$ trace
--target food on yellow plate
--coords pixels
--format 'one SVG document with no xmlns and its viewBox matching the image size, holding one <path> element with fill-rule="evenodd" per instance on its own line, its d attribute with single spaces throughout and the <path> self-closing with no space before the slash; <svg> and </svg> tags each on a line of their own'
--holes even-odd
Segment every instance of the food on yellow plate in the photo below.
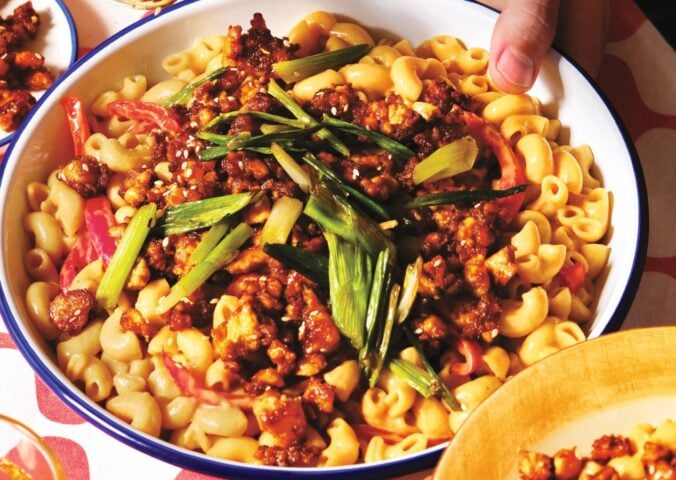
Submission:
<svg viewBox="0 0 676 480">
<path fill-rule="evenodd" d="M 87 106 L 72 96 L 63 99 L 75 150 L 45 181 L 29 184 L 25 227 L 36 239 L 24 262 L 33 281 L 25 295 L 35 325 L 55 346 L 59 366 L 91 398 L 142 431 L 219 458 L 284 466 L 333 466 L 378 461 L 416 452 L 450 439 L 470 412 L 519 369 L 586 337 L 580 325 L 591 319 L 596 277 L 604 270 L 609 248 L 602 242 L 610 221 L 608 195 L 592 172 L 593 156 L 588 147 L 558 145 L 559 121 L 544 116 L 535 97 L 494 92 L 486 76 L 487 53 L 449 36 L 433 37 L 415 49 L 405 40 L 374 39 L 358 24 L 341 22 L 328 12 L 313 12 L 304 18 L 285 39 L 273 37 L 260 14 L 255 14 L 248 31 L 237 25 L 164 59 L 162 66 L 173 78 L 151 85 L 142 74 L 122 78 Z"/>
<path fill-rule="evenodd" d="M 668 419 L 656 428 L 646 424 L 636 425 L 626 436 L 618 435 L 604 435 L 593 442 L 590 456 L 580 456 L 575 452 L 575 448 L 558 450 L 551 458 L 545 454 L 526 451 L 520 451 L 519 470 L 521 480 L 591 480 L 595 479 L 614 480 L 652 480 L 676 478 L 676 422 Z"/>
<path fill-rule="evenodd" d="M 12 14 L 4 18 L 0 18 L 0 129 L 7 131 L 15 131 L 35 103 L 35 99 L 29 92 L 43 90 L 50 87 L 54 81 L 54 76 L 44 64 L 45 60 L 42 55 L 25 49 L 25 44 L 36 37 L 40 24 L 39 14 L 33 9 L 31 2 L 27 2 L 15 8 Z"/>
</svg>

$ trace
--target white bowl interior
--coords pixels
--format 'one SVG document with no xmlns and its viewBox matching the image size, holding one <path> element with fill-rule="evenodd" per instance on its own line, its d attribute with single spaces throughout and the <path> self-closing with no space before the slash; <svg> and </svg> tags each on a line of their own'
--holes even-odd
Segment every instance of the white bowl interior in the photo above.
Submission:
<svg viewBox="0 0 676 480">
<path fill-rule="evenodd" d="M 424 3 L 381 0 L 362 1 L 299 0 L 289 1 L 261 0 L 253 4 L 245 0 L 202 0 L 167 12 L 107 44 L 63 80 L 34 114 L 17 140 L 6 162 L 0 190 L 0 222 L 3 238 L 0 278 L 9 308 L 26 340 L 38 353 L 43 361 L 63 383 L 68 384 L 52 360 L 51 354 L 27 319 L 23 298 L 28 282 L 22 259 L 31 241 L 22 229 L 22 220 L 27 211 L 26 187 L 30 181 L 44 181 L 51 170 L 70 160 L 71 150 L 68 131 L 59 99 L 65 95 L 74 95 L 88 104 L 102 91 L 119 87 L 124 76 L 141 73 L 154 82 L 168 77 L 160 68 L 162 58 L 190 46 L 197 36 L 224 34 L 229 24 L 247 25 L 254 12 L 262 12 L 274 35 L 283 36 L 305 14 L 318 9 L 324 9 L 353 19 L 368 27 L 374 27 L 410 40 L 414 45 L 434 35 L 447 34 L 459 37 L 469 46 L 488 47 L 496 13 L 468 1 L 429 0 Z M 630 280 L 640 235 L 639 191 L 630 153 L 620 130 L 604 102 L 576 68 L 554 51 L 549 52 L 539 79 L 532 92 L 541 100 L 547 111 L 557 113 L 571 145 L 589 144 L 594 152 L 597 169 L 612 197 L 611 228 L 607 237 L 611 250 L 609 264 L 600 296 L 596 304 L 595 318 L 589 330 L 590 336 L 598 336 L 614 314 Z M 117 424 L 116 419 L 101 409 L 101 413 Z"/>
</svg>

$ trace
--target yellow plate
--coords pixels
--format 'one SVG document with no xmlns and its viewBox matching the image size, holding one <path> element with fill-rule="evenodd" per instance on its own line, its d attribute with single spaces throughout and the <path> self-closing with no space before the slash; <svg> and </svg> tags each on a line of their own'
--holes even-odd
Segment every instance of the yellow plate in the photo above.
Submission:
<svg viewBox="0 0 676 480">
<path fill-rule="evenodd" d="M 573 346 L 535 364 L 510 380 L 484 402 L 467 420 L 442 456 L 435 472 L 434 480 L 465 479 L 499 480 L 517 478 L 518 449 L 533 450 L 552 455 L 559 449 L 577 446 L 579 454 L 587 454 L 593 440 L 604 434 L 624 434 L 634 425 L 647 422 L 656 425 L 668 418 L 676 420 L 676 327 L 663 327 L 627 331 L 608 335 Z"/>
</svg>

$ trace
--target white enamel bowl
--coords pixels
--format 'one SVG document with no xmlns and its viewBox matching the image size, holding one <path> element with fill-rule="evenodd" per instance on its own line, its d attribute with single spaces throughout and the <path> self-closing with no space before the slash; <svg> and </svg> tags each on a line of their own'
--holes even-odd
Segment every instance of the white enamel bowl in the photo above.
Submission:
<svg viewBox="0 0 676 480">
<path fill-rule="evenodd" d="M 26 45 L 26 49 L 42 54 L 45 58 L 45 64 L 57 77 L 63 74 L 76 60 L 78 47 L 78 40 L 74 22 L 68 9 L 62 0 L 32 0 L 33 7 L 40 16 L 41 22 L 37 38 Z M 27 0 L 10 0 L 3 3 L 0 9 L 0 15 L 4 18 L 12 13 L 15 8 L 24 3 Z M 14 136 L 14 132 L 6 132 L 0 128 L 0 146 L 8 143 Z M 30 92 L 37 100 L 44 95 L 44 91 Z"/>
<path fill-rule="evenodd" d="M 459 37 L 468 45 L 488 47 L 496 13 L 471 2 L 444 0 L 413 2 L 381 0 L 333 2 L 329 0 L 261 0 L 254 3 L 244 0 L 202 0 L 180 2 L 156 17 L 148 17 L 105 42 L 76 64 L 41 101 L 19 134 L 0 170 L 0 220 L 3 236 L 0 276 L 2 287 L 1 309 L 13 338 L 34 369 L 63 400 L 104 431 L 131 446 L 156 457 L 188 468 L 231 478 L 348 478 L 352 480 L 393 476 L 432 467 L 445 446 L 441 445 L 409 457 L 373 464 L 316 470 L 269 468 L 230 463 L 181 449 L 136 431 L 91 401 L 65 378 L 56 365 L 53 354 L 46 346 L 28 320 L 23 299 L 28 282 L 21 260 L 31 241 L 23 231 L 22 219 L 26 212 L 26 185 L 32 181 L 44 181 L 49 172 L 70 158 L 70 140 L 59 99 L 65 95 L 75 95 L 88 104 L 104 89 L 113 87 L 126 75 L 143 73 L 151 82 L 166 78 L 159 64 L 165 56 L 190 46 L 196 37 L 224 33 L 230 24 L 247 25 L 254 12 L 262 12 L 274 35 L 283 36 L 305 14 L 321 8 L 354 19 L 367 26 L 406 37 L 414 44 L 434 35 L 449 34 Z M 593 84 L 571 63 L 552 50 L 548 55 L 539 80 L 532 92 L 541 99 L 546 109 L 557 113 L 571 144 L 589 143 L 595 154 L 598 171 L 612 196 L 612 226 L 608 236 L 611 255 L 600 298 L 594 306 L 595 319 L 588 332 L 593 337 L 619 326 L 636 291 L 645 255 L 647 214 L 644 183 L 635 151 L 612 109 Z"/>
</svg>

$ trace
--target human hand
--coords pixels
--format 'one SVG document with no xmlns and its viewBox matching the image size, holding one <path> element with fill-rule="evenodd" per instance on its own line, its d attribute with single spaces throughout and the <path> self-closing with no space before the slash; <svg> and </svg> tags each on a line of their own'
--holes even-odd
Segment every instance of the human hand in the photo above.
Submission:
<svg viewBox="0 0 676 480">
<path fill-rule="evenodd" d="M 531 87 L 535 80 L 542 61 L 553 40 L 585 70 L 593 76 L 597 73 L 604 53 L 605 45 L 607 16 L 609 6 L 606 0 L 515 0 L 481 0 L 486 4 L 502 11 L 494 29 L 490 50 L 489 71 L 492 80 L 499 89 L 511 93 L 523 93 Z"/>
</svg>

